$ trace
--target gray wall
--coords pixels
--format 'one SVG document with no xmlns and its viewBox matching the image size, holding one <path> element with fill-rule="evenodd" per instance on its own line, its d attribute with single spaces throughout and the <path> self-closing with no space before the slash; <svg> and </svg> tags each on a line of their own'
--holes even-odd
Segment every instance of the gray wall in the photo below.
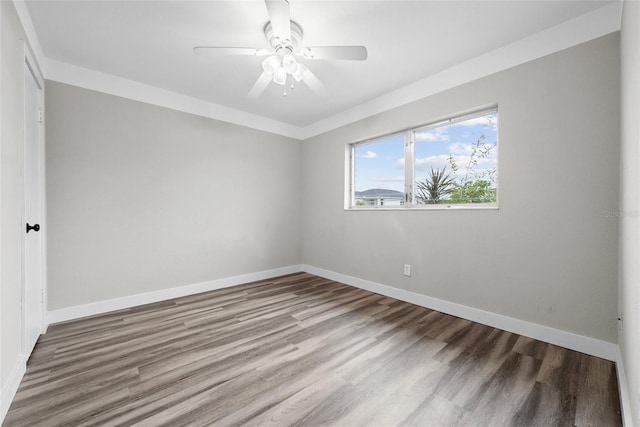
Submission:
<svg viewBox="0 0 640 427">
<path fill-rule="evenodd" d="M 303 151 L 303 260 L 306 264 L 500 314 L 607 341 L 616 342 L 617 266 L 617 218 L 604 215 L 618 207 L 619 129 L 619 37 L 616 33 L 447 91 L 305 141 Z M 469 109 L 499 103 L 499 211 L 344 211 L 345 144 L 351 142 L 424 123 Z M 402 277 L 404 263 L 413 265 L 412 278 Z"/>
<path fill-rule="evenodd" d="M 47 201 L 48 205 L 49 309 L 55 309 L 277 268 L 300 264 L 300 204 L 301 146 L 299 141 L 63 84 L 46 81 Z"/>
<path fill-rule="evenodd" d="M 23 154 L 23 68 L 22 39 L 26 39 L 25 35 L 12 2 L 0 1 L 0 43 L 0 63 L 2 67 L 0 73 L 0 243 L 0 378 L 3 389 L 12 370 L 16 369 L 21 353 L 21 327 L 22 321 L 21 304 L 22 259 L 23 255 L 22 242 L 23 225 L 22 210 L 24 201 L 22 176 Z"/>
<path fill-rule="evenodd" d="M 319 267 L 498 313 L 609 341 L 616 341 L 618 218 L 605 216 L 605 211 L 638 212 L 639 127 L 640 9 L 637 3 L 625 2 L 622 37 L 623 83 L 622 192 L 618 201 L 619 133 L 618 35 L 614 34 L 471 83 L 303 142 L 47 81 L 47 176 L 49 259 L 49 310 L 301 263 Z M 345 143 L 423 123 L 482 105 L 500 105 L 500 209 L 496 211 L 344 212 Z M 0 381 L 3 387 L 20 358 L 20 305 L 22 208 L 22 102 L 20 48 L 24 35 L 12 2 L 0 1 L 0 162 Z M 620 306 L 625 318 L 620 344 L 627 373 L 635 421 L 639 426 L 640 346 L 638 243 L 640 235 L 637 214 L 620 216 Z M 401 276 L 404 262 L 414 265 L 411 279 Z"/>
<path fill-rule="evenodd" d="M 624 1 L 621 37 L 622 107 L 621 165 L 620 220 L 620 262 L 619 309 L 623 319 L 623 329 L 618 338 L 627 379 L 631 410 L 635 425 L 640 426 L 640 244 L 640 68 L 640 3 L 633 1 Z"/>
</svg>

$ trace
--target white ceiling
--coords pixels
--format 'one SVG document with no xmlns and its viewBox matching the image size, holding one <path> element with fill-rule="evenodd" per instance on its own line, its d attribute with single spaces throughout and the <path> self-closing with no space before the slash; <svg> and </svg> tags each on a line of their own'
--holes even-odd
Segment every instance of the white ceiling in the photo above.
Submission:
<svg viewBox="0 0 640 427">
<path fill-rule="evenodd" d="M 28 0 L 26 9 L 45 58 L 53 64 L 64 63 L 152 86 L 224 107 L 250 118 L 264 118 L 297 129 L 309 128 L 363 105 L 369 105 L 415 82 L 422 81 L 458 65 L 498 50 L 582 16 L 610 7 L 611 1 L 576 0 L 446 1 L 324 1 L 290 0 L 292 19 L 303 27 L 305 45 L 365 45 L 370 53 L 367 61 L 305 61 L 307 65 L 326 87 L 327 95 L 320 98 L 301 83 L 286 99 L 282 95 L 282 87 L 272 84 L 258 99 L 250 99 L 246 95 L 262 71 L 260 57 L 242 56 L 197 56 L 192 53 L 193 46 L 205 45 L 265 47 L 263 29 L 268 19 L 264 1 L 87 1 Z"/>
</svg>

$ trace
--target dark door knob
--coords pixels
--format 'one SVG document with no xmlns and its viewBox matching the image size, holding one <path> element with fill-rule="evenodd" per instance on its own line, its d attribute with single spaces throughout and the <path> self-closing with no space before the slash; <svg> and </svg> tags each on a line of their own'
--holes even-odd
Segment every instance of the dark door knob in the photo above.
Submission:
<svg viewBox="0 0 640 427">
<path fill-rule="evenodd" d="M 26 225 L 26 233 L 29 233 L 29 231 L 33 230 L 36 232 L 38 232 L 40 229 L 40 225 L 38 224 L 30 225 L 28 222 Z"/>
</svg>

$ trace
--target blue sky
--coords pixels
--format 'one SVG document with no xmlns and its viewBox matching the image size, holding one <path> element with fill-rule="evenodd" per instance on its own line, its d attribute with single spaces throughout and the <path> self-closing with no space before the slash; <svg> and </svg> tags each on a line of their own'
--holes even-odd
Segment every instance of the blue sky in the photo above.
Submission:
<svg viewBox="0 0 640 427">
<path fill-rule="evenodd" d="M 468 169 L 479 178 L 497 166 L 497 113 L 493 112 L 487 115 L 440 127 L 416 131 L 415 136 L 415 180 L 424 180 L 428 175 L 431 168 L 440 169 L 444 167 L 455 176 L 459 182 L 463 181 L 467 172 L 467 166 L 479 138 L 484 135 L 480 144 L 481 148 L 488 149 L 488 154 L 483 158 L 476 157 L 478 164 Z M 355 147 L 355 191 L 361 191 L 373 188 L 380 188 L 404 191 L 404 134 L 378 140 L 372 143 L 360 144 Z M 449 155 L 452 155 L 459 171 L 454 173 L 448 160 Z"/>
</svg>

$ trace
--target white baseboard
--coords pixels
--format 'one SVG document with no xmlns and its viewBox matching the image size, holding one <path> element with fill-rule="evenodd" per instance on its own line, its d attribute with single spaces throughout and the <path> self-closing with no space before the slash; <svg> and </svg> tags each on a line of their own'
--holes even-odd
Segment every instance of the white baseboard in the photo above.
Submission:
<svg viewBox="0 0 640 427">
<path fill-rule="evenodd" d="M 618 381 L 619 392 L 622 414 L 623 426 L 628 427 L 633 427 L 633 416 L 631 412 L 630 397 L 628 391 L 628 386 L 622 357 L 619 345 L 616 345 L 616 366 Z"/>
<path fill-rule="evenodd" d="M 633 426 L 627 384 L 619 346 L 616 344 L 560 330 L 428 296 L 308 265 L 295 265 L 286 267 L 230 277 L 142 294 L 59 309 L 48 312 L 47 324 L 54 323 L 165 300 L 238 285 L 302 271 L 431 309 L 529 337 L 615 362 L 617 371 L 624 426 Z M 0 410 L 0 423 L 2 423 L 25 372 L 28 355 L 23 355 L 17 362 L 8 379 L 2 387 L 2 398 Z"/>
<path fill-rule="evenodd" d="M 104 313 L 113 311 L 190 295 L 233 286 L 250 282 L 262 280 L 302 271 L 301 265 L 290 266 L 235 276 L 182 286 L 141 294 L 69 307 L 50 311 L 47 314 L 47 324 L 55 323 Z"/>
<path fill-rule="evenodd" d="M 29 355 L 21 355 L 14 366 L 6 382 L 2 384 L 0 408 L 0 424 L 2 424 L 4 420 L 15 395 L 18 389 L 26 370 L 26 363 L 28 359 Z"/>
<path fill-rule="evenodd" d="M 286 267 L 241 275 L 135 295 L 54 310 L 47 313 L 47 324 L 55 323 L 161 301 L 270 278 L 302 271 L 418 305 L 529 337 L 612 361 L 617 361 L 617 345 L 612 343 L 545 326 L 498 314 L 436 298 L 331 271 L 307 265 L 295 265 Z"/>
<path fill-rule="evenodd" d="M 616 361 L 616 344 L 572 333 L 498 314 L 436 298 L 431 297 L 347 275 L 307 265 L 302 265 L 302 270 L 309 273 L 414 304 L 518 334 L 577 351 L 612 361 Z"/>
</svg>

